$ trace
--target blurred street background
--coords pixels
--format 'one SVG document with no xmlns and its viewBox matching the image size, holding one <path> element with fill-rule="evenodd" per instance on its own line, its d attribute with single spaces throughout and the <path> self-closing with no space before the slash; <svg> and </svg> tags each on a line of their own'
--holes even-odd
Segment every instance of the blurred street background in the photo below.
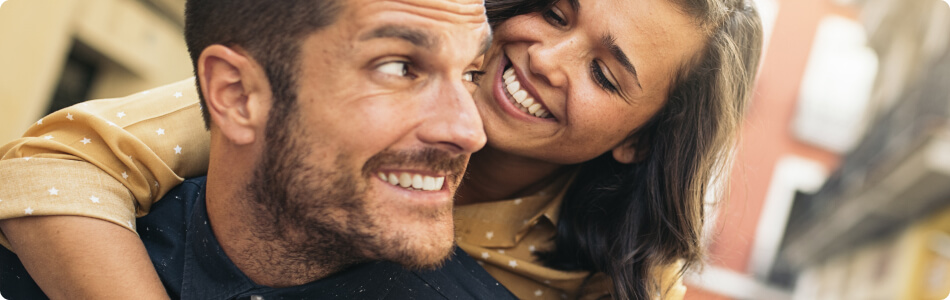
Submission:
<svg viewBox="0 0 950 300">
<path fill-rule="evenodd" d="M 943 0 L 755 0 L 765 27 L 766 41 L 754 99 L 746 118 L 728 186 L 728 199 L 710 205 L 712 212 L 707 219 L 710 249 L 706 268 L 687 274 L 688 299 L 945 299 L 950 293 L 950 47 L 950 3 Z M 12 141 L 45 114 L 87 99 L 119 97 L 193 76 L 182 36 L 184 0 L 0 0 L 0 141 Z"/>
</svg>

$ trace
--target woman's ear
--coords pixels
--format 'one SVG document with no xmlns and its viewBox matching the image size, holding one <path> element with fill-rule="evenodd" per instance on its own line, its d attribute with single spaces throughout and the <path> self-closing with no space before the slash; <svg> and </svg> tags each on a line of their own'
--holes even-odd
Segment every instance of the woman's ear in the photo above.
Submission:
<svg viewBox="0 0 950 300">
<path fill-rule="evenodd" d="M 613 149 L 612 150 L 612 154 L 615 160 L 623 164 L 629 164 L 639 162 L 646 158 L 647 149 L 640 143 L 640 139 L 637 135 L 629 138 Z"/>
<path fill-rule="evenodd" d="M 269 101 L 270 89 L 265 75 L 257 63 L 244 52 L 221 45 L 211 45 L 203 50 L 198 63 L 198 73 L 206 108 L 211 116 L 212 124 L 222 135 L 235 144 L 242 145 L 254 143 L 266 123 L 267 111 L 262 111 L 271 106 L 260 101 Z"/>
</svg>

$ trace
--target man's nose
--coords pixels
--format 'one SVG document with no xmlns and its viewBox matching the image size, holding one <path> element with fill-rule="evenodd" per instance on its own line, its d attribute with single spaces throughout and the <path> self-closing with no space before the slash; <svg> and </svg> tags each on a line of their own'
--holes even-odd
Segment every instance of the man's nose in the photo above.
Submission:
<svg viewBox="0 0 950 300">
<path fill-rule="evenodd" d="M 459 80 L 446 80 L 437 91 L 436 101 L 430 101 L 428 118 L 421 127 L 418 134 L 421 141 L 435 147 L 457 154 L 470 154 L 482 148 L 487 140 L 482 123 L 471 94 L 459 78 Z"/>
</svg>

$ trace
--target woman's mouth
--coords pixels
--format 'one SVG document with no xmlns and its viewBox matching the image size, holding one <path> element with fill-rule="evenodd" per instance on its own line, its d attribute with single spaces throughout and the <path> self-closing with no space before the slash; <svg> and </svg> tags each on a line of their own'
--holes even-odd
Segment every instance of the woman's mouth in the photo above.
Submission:
<svg viewBox="0 0 950 300">
<path fill-rule="evenodd" d="M 503 55 L 501 64 L 503 66 L 503 72 L 496 77 L 495 96 L 505 109 L 505 110 L 514 115 L 529 119 L 553 121 L 553 116 L 543 102 L 532 93 L 530 88 L 523 84 L 524 76 L 521 76 L 512 63 L 508 60 L 507 56 Z M 503 103 L 508 102 L 508 104 Z"/>
<path fill-rule="evenodd" d="M 509 65 L 502 74 L 503 83 L 504 81 L 506 95 L 513 105 L 521 111 L 532 115 L 539 118 L 547 118 L 551 116 L 547 109 L 540 101 L 536 101 L 533 97 L 529 95 L 527 91 L 522 88 L 521 84 L 516 75 L 512 65 Z"/>
</svg>

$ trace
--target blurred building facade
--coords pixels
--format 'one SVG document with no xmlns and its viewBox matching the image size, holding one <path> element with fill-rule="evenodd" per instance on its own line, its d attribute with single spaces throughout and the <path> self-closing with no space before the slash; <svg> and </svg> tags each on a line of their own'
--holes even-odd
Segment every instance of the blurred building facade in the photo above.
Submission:
<svg viewBox="0 0 950 300">
<path fill-rule="evenodd" d="M 950 293 L 950 48 L 950 3 L 942 1 L 857 0 L 850 4 L 859 9 L 860 22 L 868 31 L 868 44 L 878 54 L 880 67 L 868 101 L 869 123 L 859 142 L 843 156 L 841 164 L 816 194 L 801 194 L 795 199 L 783 245 L 772 276 L 774 280 L 794 287 L 795 299 L 946 299 Z"/>
<path fill-rule="evenodd" d="M 34 122 L 47 113 L 86 99 L 118 97 L 192 76 L 192 69 L 182 35 L 185 0 L 9 0 L 0 5 L 0 106 L 0 140 L 9 141 L 18 137 Z"/>
<path fill-rule="evenodd" d="M 950 144 L 950 131 L 945 132 L 950 111 L 950 65 L 946 43 L 950 35 L 950 5 L 940 0 L 778 0 L 771 3 L 758 2 L 768 36 L 753 102 L 745 123 L 731 179 L 730 198 L 720 206 L 710 231 L 713 235 L 707 267 L 686 279 L 690 288 L 686 299 L 944 299 L 950 291 L 950 255 L 950 224 L 950 176 Z"/>
</svg>

